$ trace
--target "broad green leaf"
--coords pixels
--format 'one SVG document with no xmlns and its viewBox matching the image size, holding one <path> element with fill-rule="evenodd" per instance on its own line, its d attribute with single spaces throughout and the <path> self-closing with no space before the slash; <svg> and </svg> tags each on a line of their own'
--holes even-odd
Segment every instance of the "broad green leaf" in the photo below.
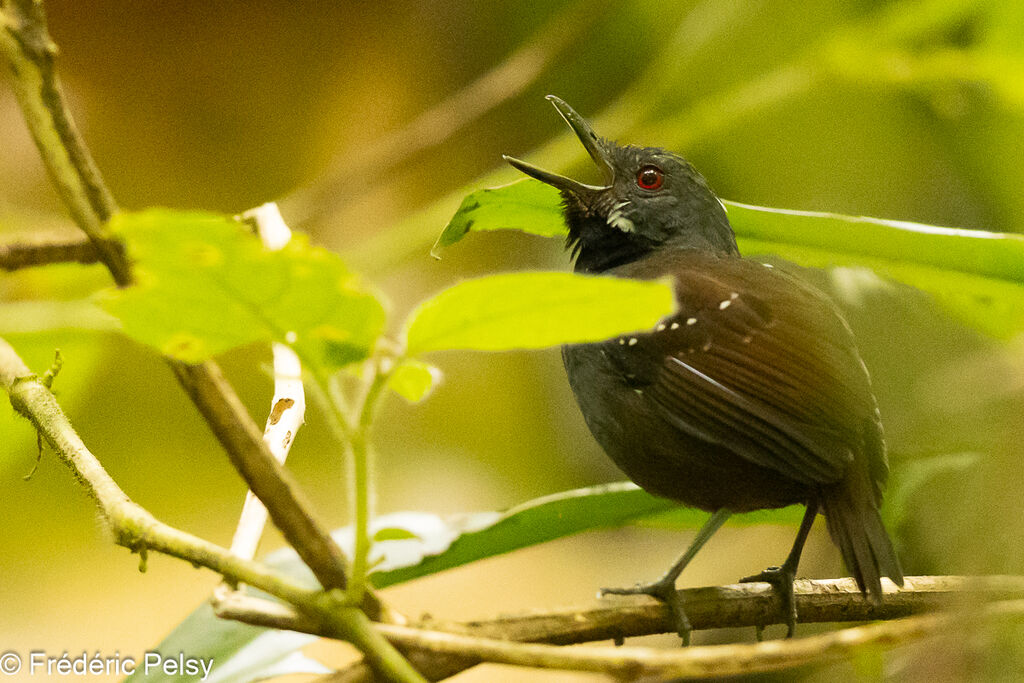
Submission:
<svg viewBox="0 0 1024 683">
<path fill-rule="evenodd" d="M 543 183 L 525 179 L 497 188 L 486 188 L 467 195 L 459 208 L 438 238 L 431 252 L 437 258 L 440 250 L 457 242 L 468 232 L 507 229 L 521 229 L 526 224 L 531 234 L 549 237 L 565 237 L 566 230 L 561 211 L 553 212 L 549 207 L 558 205 L 560 195 L 556 189 Z"/>
<path fill-rule="evenodd" d="M 423 303 L 412 313 L 407 324 L 407 350 L 410 355 L 441 349 L 504 350 L 522 348 L 539 348 L 567 343 L 590 342 L 649 328 L 674 311 L 674 295 L 669 283 L 661 281 L 641 281 L 557 272 L 524 272 L 486 276 L 456 284 Z"/>
<path fill-rule="evenodd" d="M 106 292 L 101 301 L 104 308 L 120 319 L 126 334 L 182 361 L 198 362 L 235 347 L 259 341 L 277 341 L 292 344 L 305 361 L 328 367 L 338 367 L 364 358 L 381 332 L 385 318 L 382 304 L 333 253 L 311 246 L 298 234 L 280 251 L 266 250 L 259 241 L 231 218 L 205 213 L 153 209 L 114 216 L 111 228 L 126 240 L 138 283 L 128 288 Z"/>
<path fill-rule="evenodd" d="M 870 268 L 883 275 L 931 293 L 946 310 L 974 327 L 994 336 L 1005 338 L 1024 330 L 1024 236 L 932 226 L 917 223 L 825 213 L 774 209 L 724 201 L 743 254 L 772 253 L 802 264 L 820 267 L 857 265 Z M 439 240 L 438 245 L 452 244 L 468 232 L 510 228 L 551 237 L 550 223 L 562 220 L 558 194 L 525 187 L 544 184 L 529 178 L 516 184 L 470 194 Z M 504 207 L 504 215 L 495 220 L 487 202 Z M 538 202 L 526 210 L 528 201 Z"/>
<path fill-rule="evenodd" d="M 388 387 L 409 402 L 414 404 L 422 401 L 427 398 L 441 377 L 441 371 L 437 367 L 416 359 L 404 359 L 392 373 L 388 380 Z"/>
</svg>

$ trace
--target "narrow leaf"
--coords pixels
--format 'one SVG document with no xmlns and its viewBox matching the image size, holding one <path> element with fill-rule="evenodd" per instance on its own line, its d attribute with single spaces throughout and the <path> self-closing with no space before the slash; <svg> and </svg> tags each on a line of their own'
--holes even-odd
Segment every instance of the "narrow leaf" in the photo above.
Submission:
<svg viewBox="0 0 1024 683">
<path fill-rule="evenodd" d="M 522 348 L 539 348 L 568 343 L 590 342 L 649 328 L 674 311 L 674 295 L 668 283 L 661 281 L 642 281 L 554 272 L 525 272 L 494 275 L 465 281 L 443 291 L 419 306 L 412 314 L 407 325 L 407 348 L 410 355 L 442 349 L 504 350 Z"/>
</svg>

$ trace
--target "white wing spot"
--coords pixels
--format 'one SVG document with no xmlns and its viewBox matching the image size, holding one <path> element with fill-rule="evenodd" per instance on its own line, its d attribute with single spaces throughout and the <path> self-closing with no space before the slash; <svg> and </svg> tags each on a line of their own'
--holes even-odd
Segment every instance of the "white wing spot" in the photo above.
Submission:
<svg viewBox="0 0 1024 683">
<path fill-rule="evenodd" d="M 730 295 L 730 300 L 735 300 L 738 298 L 739 294 L 735 292 L 732 292 Z"/>
<path fill-rule="evenodd" d="M 691 317 L 686 320 L 686 324 L 691 326 L 696 324 L 697 322 L 697 318 L 693 317 Z"/>
<path fill-rule="evenodd" d="M 621 345 L 625 345 L 626 341 L 624 338 L 620 338 L 619 340 L 619 344 Z"/>
<path fill-rule="evenodd" d="M 635 337 L 629 339 L 628 344 L 630 346 L 636 345 L 638 343 L 638 339 Z"/>
<path fill-rule="evenodd" d="M 770 269 L 775 267 L 772 264 L 768 263 L 763 263 L 763 266 Z"/>
<path fill-rule="evenodd" d="M 732 299 L 728 299 L 721 302 L 720 301 L 719 308 L 720 310 L 724 310 L 730 306 L 732 302 Z"/>
<path fill-rule="evenodd" d="M 703 344 L 702 351 L 706 352 L 710 350 L 712 345 L 711 341 L 707 341 L 704 345 Z"/>
<path fill-rule="evenodd" d="M 678 322 L 674 322 L 670 325 L 670 329 L 673 330 L 675 330 L 679 328 L 680 326 Z"/>
<path fill-rule="evenodd" d="M 659 331 L 663 331 L 666 329 L 666 325 L 664 323 L 660 323 L 657 327 L 656 330 Z"/>
</svg>

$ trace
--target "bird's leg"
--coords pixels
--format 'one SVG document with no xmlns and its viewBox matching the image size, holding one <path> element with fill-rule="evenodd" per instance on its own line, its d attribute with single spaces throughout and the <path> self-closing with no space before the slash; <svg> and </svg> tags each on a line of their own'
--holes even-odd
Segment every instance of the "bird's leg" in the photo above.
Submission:
<svg viewBox="0 0 1024 683">
<path fill-rule="evenodd" d="M 646 584 L 639 584 L 631 588 L 601 588 L 600 596 L 611 594 L 618 595 L 628 595 L 645 594 L 662 601 L 668 606 L 677 632 L 682 639 L 684 645 L 689 645 L 691 627 L 675 586 L 676 579 L 701 548 L 731 515 L 731 510 L 721 509 L 714 513 L 699 531 L 696 537 L 687 549 L 664 575 L 656 581 Z"/>
<path fill-rule="evenodd" d="M 758 574 L 741 579 L 740 583 L 751 582 L 766 582 L 770 584 L 780 599 L 784 620 L 787 626 L 787 638 L 794 636 L 797 617 L 796 605 L 793 585 L 800 557 L 809 532 L 818 513 L 819 504 L 816 498 L 809 501 L 794 544 L 787 558 L 781 567 L 769 567 Z M 758 628 L 758 640 L 761 640 L 763 626 Z"/>
</svg>

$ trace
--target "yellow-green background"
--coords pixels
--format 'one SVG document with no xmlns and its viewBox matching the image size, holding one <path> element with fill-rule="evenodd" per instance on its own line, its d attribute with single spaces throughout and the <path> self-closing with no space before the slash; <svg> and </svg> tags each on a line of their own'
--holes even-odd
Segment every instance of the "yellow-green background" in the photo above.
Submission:
<svg viewBox="0 0 1024 683">
<path fill-rule="evenodd" d="M 520 235 L 473 236 L 434 262 L 427 252 L 451 205 L 417 213 L 500 166 L 500 153 L 525 155 L 565 129 L 542 95 L 555 92 L 587 116 L 596 116 L 628 93 L 629 103 L 603 120 L 627 141 L 654 145 L 673 139 L 723 197 L 754 204 L 870 215 L 998 231 L 1024 232 L 1024 13 L 1015 2 L 592 2 L 561 21 L 580 32 L 524 90 L 470 122 L 440 144 L 403 159 L 369 154 L 381 140 L 494 68 L 573 3 L 465 2 L 262 2 L 178 3 L 57 0 L 47 3 L 61 71 L 76 120 L 118 202 L 129 208 L 162 205 L 236 212 L 276 198 L 292 226 L 345 255 L 388 293 L 396 320 L 422 298 L 462 276 L 503 269 L 567 267 L 558 244 Z M 946 454 L 977 453 L 977 466 L 939 476 L 906 500 L 896 532 L 908 573 L 1024 572 L 1021 513 L 1024 344 L 997 344 L 939 315 L 922 295 L 844 270 L 817 278 L 841 294 L 876 385 L 895 465 Z M 541 494 L 621 477 L 592 442 L 567 391 L 557 351 L 494 355 L 450 353 L 434 357 L 446 381 L 423 407 L 388 402 L 377 428 L 380 512 L 414 509 L 445 513 L 502 508 Z M 30 428 L 0 406 L 0 649 L 142 654 L 206 596 L 216 577 L 167 558 L 152 558 L 146 575 L 136 572 L 136 559 L 111 543 L 85 495 L 49 452 L 29 483 L 36 443 Z M 227 545 L 245 491 L 159 357 L 107 333 L 9 334 L 19 322 L 7 319 L 0 326 L 33 367 L 43 369 L 58 345 L 67 361 L 55 389 L 77 429 L 129 495 L 165 521 Z M 688 539 L 664 530 L 629 529 L 581 536 L 391 590 L 397 609 L 454 619 L 591 600 L 597 585 L 627 584 L 657 575 Z M 0 237 L 41 229 L 70 229 L 23 124 L 5 73 L 0 83 Z M 1021 664 L 1021 634 L 984 633 L 887 657 L 885 671 L 901 680 L 990 675 Z M 783 559 L 793 530 L 765 527 L 722 531 L 684 575 L 682 584 L 726 583 Z M 319 415 L 311 411 L 289 462 L 330 526 L 346 524 L 342 469 Z M 77 299 L 107 282 L 101 269 L 69 266 L 0 277 L 0 300 Z M 271 395 L 264 349 L 228 353 L 222 363 L 257 420 L 263 422 Z M 809 577 L 840 574 L 838 555 L 818 525 L 800 571 Z M 815 680 L 866 675 L 864 666 L 839 665 Z M 905 39 L 881 34 L 917 22 L 937 26 Z M 493 668 L 475 680 L 522 680 L 526 673 Z M 753 636 L 744 632 L 701 636 L 709 640 Z M 325 646 L 317 652 L 335 659 L 340 648 Z M 338 184 L 329 169 L 348 168 Z"/>
</svg>

